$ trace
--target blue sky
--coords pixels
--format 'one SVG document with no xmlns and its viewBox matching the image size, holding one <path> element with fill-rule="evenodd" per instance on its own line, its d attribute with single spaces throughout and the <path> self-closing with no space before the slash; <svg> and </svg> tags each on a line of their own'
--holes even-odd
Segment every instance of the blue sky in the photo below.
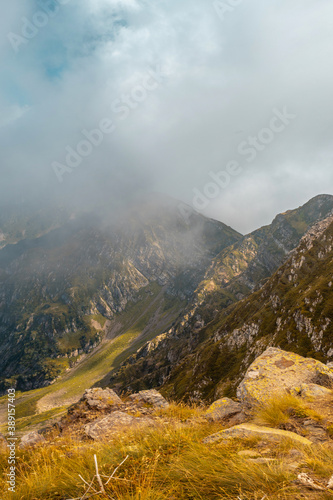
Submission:
<svg viewBox="0 0 333 500">
<path fill-rule="evenodd" d="M 274 0 L 267 2 L 248 0 L 222 11 L 229 1 L 167 0 L 62 0 L 62 6 L 54 0 L 19 0 L 5 4 L 2 9 L 0 51 L 1 58 L 0 95 L 1 201 L 19 200 L 23 197 L 60 193 L 76 197 L 78 203 L 84 203 L 87 197 L 112 196 L 131 199 L 135 192 L 162 191 L 193 205 L 195 191 L 202 194 L 212 180 L 210 173 L 223 172 L 230 161 L 237 161 L 243 170 L 212 198 L 202 211 L 207 215 L 222 220 L 245 233 L 269 221 L 279 212 L 295 207 L 322 192 L 333 193 L 332 107 L 333 5 L 329 0 Z M 113 121 L 115 129 L 73 170 L 63 175 L 63 183 L 59 182 L 52 166 L 55 162 L 65 164 L 66 148 L 74 148 L 83 139 L 82 130 L 92 131 L 105 119 Z M 251 163 L 239 153 L 239 146 L 250 137 L 256 137 L 272 120 L 275 110 L 285 108 L 296 117 L 258 153 Z M 46 24 L 14 51 L 12 34 L 21 36 L 25 25 L 36 20 Z M 137 99 L 124 118 L 115 105 L 133 93 Z M 40 14 L 50 1 L 57 5 L 57 11 L 43 18 Z M 140 88 L 147 81 L 151 85 L 141 100 Z"/>
</svg>

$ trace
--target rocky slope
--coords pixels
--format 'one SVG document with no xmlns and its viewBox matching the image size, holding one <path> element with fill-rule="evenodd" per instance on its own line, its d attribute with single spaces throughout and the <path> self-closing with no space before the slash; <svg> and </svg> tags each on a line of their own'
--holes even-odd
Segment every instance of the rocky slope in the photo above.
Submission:
<svg viewBox="0 0 333 500">
<path fill-rule="evenodd" d="M 90 494 L 98 498 L 106 497 L 121 499 L 143 497 L 163 500 L 204 498 L 215 499 L 249 498 L 277 500 L 327 499 L 332 497 L 333 487 L 332 465 L 333 429 L 332 397 L 333 369 L 315 360 L 274 348 L 269 348 L 250 365 L 237 391 L 238 400 L 227 398 L 217 400 L 210 406 L 177 404 L 167 400 L 157 390 L 148 390 L 121 397 L 112 389 L 87 389 L 79 401 L 72 405 L 64 416 L 55 423 L 20 434 L 17 450 L 16 485 L 18 498 L 87 498 Z M 13 445 L 11 439 L 0 435 L 0 466 L 1 471 L 0 485 L 4 492 L 4 500 L 12 498 L 5 489 L 8 445 Z"/>
<path fill-rule="evenodd" d="M 7 244 L 0 251 L 0 347 L 2 355 L 0 362 L 1 384 L 2 391 L 9 385 L 25 390 L 49 383 L 76 360 L 79 355 L 94 348 L 108 331 L 108 322 L 126 308 L 127 304 L 146 299 L 148 294 L 154 300 L 158 292 L 163 289 L 167 305 L 174 300 L 188 300 L 199 283 L 212 259 L 224 248 L 240 239 L 240 234 L 221 223 L 207 219 L 193 212 L 188 222 L 184 221 L 178 211 L 176 201 L 150 199 L 128 209 L 127 214 L 77 214 L 61 221 L 56 213 L 53 220 L 47 217 L 43 234 L 37 237 L 35 228 L 26 238 L 21 231 L 16 235 L 19 240 L 16 244 Z M 24 227 L 25 219 L 17 223 L 17 227 Z"/>
<path fill-rule="evenodd" d="M 241 341 L 243 328 L 251 338 L 264 335 L 261 329 L 259 333 L 258 322 L 249 325 L 244 323 L 245 318 L 243 310 L 249 302 L 249 310 L 255 315 L 260 316 L 263 307 L 254 302 L 256 294 L 252 295 L 248 302 L 240 301 L 236 307 L 238 312 L 237 327 L 231 318 L 229 324 L 225 318 L 230 316 L 230 310 L 226 308 L 251 292 L 262 280 L 267 279 L 287 258 L 311 226 L 332 212 L 333 196 L 323 195 L 311 200 L 304 206 L 277 216 L 273 223 L 250 234 L 223 251 L 215 258 L 207 271 L 204 279 L 197 288 L 194 298 L 182 317 L 172 329 L 144 346 L 122 366 L 118 373 L 105 377 L 104 384 L 117 383 L 121 387 L 140 388 L 167 385 L 175 397 L 190 394 L 200 397 L 213 397 L 212 389 L 219 381 L 219 362 L 226 366 L 221 369 L 225 375 L 229 371 L 232 378 L 240 367 L 238 360 L 243 359 L 241 352 L 236 356 L 234 350 L 230 353 L 227 347 L 222 348 L 223 340 L 217 347 L 214 340 L 206 349 L 208 359 L 202 367 L 198 348 L 211 336 L 217 338 L 221 323 L 226 322 L 223 337 L 234 330 L 236 348 L 245 352 L 248 347 Z M 264 323 L 263 330 L 268 333 L 271 326 Z M 217 374 L 210 381 L 212 371 Z M 228 388 L 228 383 L 224 382 L 223 388 Z M 201 384 L 204 390 L 197 390 Z M 214 354 L 208 355 L 211 348 Z"/>
<path fill-rule="evenodd" d="M 301 243 L 285 263 L 259 291 L 237 304 L 210 324 L 202 334 L 206 339 L 198 349 L 181 362 L 171 373 L 167 382 L 168 389 L 178 395 L 192 394 L 197 397 L 215 397 L 219 394 L 232 393 L 234 388 L 253 359 L 270 346 L 275 346 L 323 361 L 331 361 L 333 356 L 332 341 L 333 232 L 333 217 L 328 218 L 317 225 L 302 239 Z"/>
</svg>

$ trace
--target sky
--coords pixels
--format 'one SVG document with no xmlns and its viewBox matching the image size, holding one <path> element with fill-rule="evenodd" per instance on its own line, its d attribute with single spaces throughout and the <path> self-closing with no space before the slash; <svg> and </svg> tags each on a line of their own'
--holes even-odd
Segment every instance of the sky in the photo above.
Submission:
<svg viewBox="0 0 333 500">
<path fill-rule="evenodd" d="M 205 215 L 220 220 L 245 233 L 270 222 L 277 213 L 299 206 L 320 193 L 333 194 L 333 101 L 331 97 L 333 85 L 333 3 L 329 0 L 271 0 L 267 2 L 256 0 L 153 0 L 18 0 L 2 4 L 0 48 L 1 65 L 0 84 L 0 197 L 2 205 L 32 198 L 46 200 L 54 196 L 68 198 L 81 206 L 91 200 L 112 199 L 131 200 L 139 193 L 159 192 L 177 198 Z"/>
</svg>

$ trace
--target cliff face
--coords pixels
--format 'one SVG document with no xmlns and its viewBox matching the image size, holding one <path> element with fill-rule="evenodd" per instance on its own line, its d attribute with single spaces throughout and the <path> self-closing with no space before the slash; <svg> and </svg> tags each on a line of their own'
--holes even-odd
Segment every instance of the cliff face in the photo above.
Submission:
<svg viewBox="0 0 333 500">
<path fill-rule="evenodd" d="M 303 306 L 299 305 L 292 312 L 281 305 L 285 301 L 286 290 L 282 291 L 281 295 L 272 292 L 268 303 L 269 307 L 276 308 L 275 314 L 264 314 L 266 305 L 265 290 L 277 286 L 274 281 L 277 275 L 271 277 L 259 292 L 254 290 L 287 259 L 280 271 L 288 267 L 299 250 L 293 251 L 294 247 L 310 238 L 316 242 L 322 229 L 327 221 L 314 228 L 316 236 L 312 237 L 310 232 L 306 232 L 309 226 L 332 212 L 332 196 L 319 196 L 300 208 L 277 216 L 272 224 L 250 234 L 223 251 L 215 258 L 195 293 L 195 297 L 184 315 L 171 330 L 148 343 L 125 363 L 113 377 L 112 382 L 120 386 L 135 389 L 163 385 L 173 396 L 180 397 L 213 398 L 233 390 L 235 377 L 239 377 L 254 357 L 269 345 L 275 345 L 307 355 L 320 357 L 320 338 L 328 328 L 327 317 L 319 321 L 316 315 L 310 322 L 308 316 L 304 316 Z M 318 299 L 305 296 L 304 300 L 320 304 L 325 302 L 318 291 Z M 318 267 L 313 272 L 312 280 L 325 270 Z M 287 288 L 295 291 L 295 283 L 287 278 Z M 295 323 L 295 328 L 286 325 L 290 319 Z M 317 256 L 312 266 L 322 263 Z M 248 295 L 249 299 L 236 300 Z M 281 315 L 277 316 L 279 306 Z M 329 358 L 327 350 L 324 357 Z M 311 337 L 306 333 L 312 331 Z"/>
<path fill-rule="evenodd" d="M 193 293 L 211 261 L 222 249 L 238 240 L 241 236 L 230 228 L 221 223 L 207 219 L 193 212 L 188 222 L 184 221 L 178 212 L 176 202 L 159 203 L 150 200 L 135 207 L 121 216 L 82 215 L 64 218 L 64 222 L 50 219 L 38 238 L 33 230 L 34 237 L 26 238 L 20 228 L 17 233 L 18 243 L 4 245 L 0 252 L 0 344 L 1 354 L 0 367 L 2 390 L 8 385 L 17 384 L 18 389 L 28 389 L 49 383 L 74 361 L 79 353 L 87 352 L 96 346 L 107 332 L 108 321 L 125 309 L 128 303 L 140 301 L 150 294 L 154 299 L 154 292 L 163 289 L 167 297 L 187 300 Z M 11 239 L 3 228 L 3 243 Z M 23 228 L 26 220 L 17 221 L 17 227 Z"/>
</svg>

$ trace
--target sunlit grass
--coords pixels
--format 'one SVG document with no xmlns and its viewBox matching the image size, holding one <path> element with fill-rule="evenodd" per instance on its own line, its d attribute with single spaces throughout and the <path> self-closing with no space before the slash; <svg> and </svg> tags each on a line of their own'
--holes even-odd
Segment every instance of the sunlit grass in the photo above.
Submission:
<svg viewBox="0 0 333 500">
<path fill-rule="evenodd" d="M 318 413 L 311 409 L 306 404 L 306 402 L 299 397 L 286 393 L 281 394 L 277 394 L 273 396 L 265 402 L 259 405 L 254 413 L 254 417 L 257 423 L 277 428 L 287 424 L 293 419 L 298 418 L 311 418 L 320 422 L 321 417 Z"/>
<path fill-rule="evenodd" d="M 260 500 L 266 495 L 269 500 L 297 500 L 302 498 L 293 482 L 297 475 L 287 467 L 285 458 L 290 450 L 289 442 L 273 449 L 271 455 L 275 460 L 266 464 L 258 464 L 237 453 L 243 449 L 255 449 L 260 443 L 259 439 L 233 440 L 222 444 L 208 445 L 202 443 L 203 438 L 221 429 L 221 424 L 207 422 L 201 418 L 205 409 L 198 407 L 187 408 L 172 404 L 169 409 L 159 411 L 161 418 L 156 427 L 124 431 L 115 437 L 103 442 L 79 441 L 68 435 L 50 435 L 47 442 L 36 447 L 17 451 L 17 491 L 15 495 L 6 493 L 6 486 L 2 484 L 3 500 L 62 500 L 82 497 L 87 487 L 79 477 L 79 474 L 89 483 L 95 475 L 94 454 L 98 457 L 99 471 L 105 482 L 119 464 L 128 456 L 127 460 L 119 469 L 105 489 L 108 496 L 96 495 L 92 498 L 112 498 L 118 500 L 220 500 L 225 499 Z M 306 471 L 312 471 L 318 477 L 329 478 L 333 469 L 333 454 L 329 447 L 322 446 L 313 450 L 296 443 L 292 445 L 300 449 L 304 455 L 303 463 Z M 6 451 L 1 454 L 0 470 L 7 473 Z M 329 498 L 319 493 L 317 499 Z M 94 488 L 99 488 L 95 480 Z"/>
</svg>

